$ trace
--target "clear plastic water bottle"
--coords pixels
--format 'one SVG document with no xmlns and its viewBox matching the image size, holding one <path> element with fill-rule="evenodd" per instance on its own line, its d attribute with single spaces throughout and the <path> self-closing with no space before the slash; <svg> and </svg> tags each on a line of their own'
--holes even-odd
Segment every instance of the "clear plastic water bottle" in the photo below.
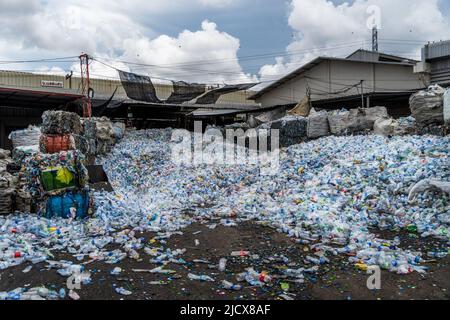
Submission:
<svg viewBox="0 0 450 320">
<path fill-rule="evenodd" d="M 448 253 L 446 252 L 428 252 L 427 255 L 428 257 L 436 259 L 442 259 L 446 257 L 447 257 Z"/>
<path fill-rule="evenodd" d="M 219 271 L 221 271 L 222 272 L 226 270 L 227 259 L 223 258 L 221 258 L 219 262 L 219 268 L 218 266 Z"/>
<path fill-rule="evenodd" d="M 242 286 L 240 285 L 236 285 L 228 281 L 224 280 L 222 282 L 222 287 L 227 290 L 238 291 L 242 290 Z"/>
</svg>

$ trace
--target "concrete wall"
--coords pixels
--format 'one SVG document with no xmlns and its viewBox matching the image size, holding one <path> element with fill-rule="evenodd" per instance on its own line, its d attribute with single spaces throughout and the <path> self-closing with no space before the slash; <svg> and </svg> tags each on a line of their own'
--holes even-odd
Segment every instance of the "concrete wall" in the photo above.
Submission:
<svg viewBox="0 0 450 320">
<path fill-rule="evenodd" d="M 363 89 L 365 93 L 376 92 L 389 92 L 413 90 L 420 89 L 427 85 L 420 79 L 420 75 L 413 73 L 413 66 L 409 66 L 389 64 L 381 64 L 339 60 L 324 60 L 318 65 L 293 79 L 266 93 L 256 100 L 264 107 L 297 103 L 305 97 L 308 85 L 311 89 L 313 101 L 342 97 L 361 94 L 361 87 L 360 85 L 345 92 L 339 92 L 351 86 L 356 85 L 363 79 Z"/>
</svg>

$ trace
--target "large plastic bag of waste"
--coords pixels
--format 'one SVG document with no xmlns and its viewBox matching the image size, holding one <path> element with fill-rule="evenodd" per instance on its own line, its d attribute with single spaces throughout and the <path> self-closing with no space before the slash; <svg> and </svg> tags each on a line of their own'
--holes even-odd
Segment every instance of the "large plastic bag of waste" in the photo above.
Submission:
<svg viewBox="0 0 450 320">
<path fill-rule="evenodd" d="M 328 114 L 326 111 L 322 111 L 318 112 L 313 108 L 310 112 L 308 119 L 307 131 L 307 135 L 309 139 L 313 139 L 322 137 L 330 135 L 330 130 L 328 120 Z"/>
<path fill-rule="evenodd" d="M 26 129 L 22 130 L 14 131 L 9 135 L 9 139 L 12 141 L 13 147 L 14 148 L 32 146 L 39 145 L 39 142 L 41 134 L 41 130 L 39 127 L 31 126 L 30 126 Z"/>
<path fill-rule="evenodd" d="M 444 121 L 443 104 L 445 90 L 438 85 L 434 85 L 425 90 L 419 91 L 411 96 L 409 102 L 412 115 L 416 120 L 418 124 L 422 126 L 432 124 L 434 123 L 439 124 L 443 124 Z"/>
<path fill-rule="evenodd" d="M 48 134 L 79 134 L 82 132 L 81 119 L 76 113 L 60 111 L 45 111 L 42 117 L 42 121 L 43 121 L 41 129 L 43 133 Z"/>
<path fill-rule="evenodd" d="M 446 181 L 441 181 L 434 179 L 426 179 L 419 182 L 412 187 L 409 193 L 408 198 L 411 202 L 415 198 L 420 194 L 421 194 L 432 191 L 437 191 L 445 193 L 450 196 L 450 182 Z"/>
<path fill-rule="evenodd" d="M 117 141 L 122 139 L 124 136 L 126 130 L 126 126 L 124 123 L 120 122 L 114 122 L 113 125 L 114 135 Z"/>
<path fill-rule="evenodd" d="M 287 115 L 291 115 L 307 117 L 310 115 L 311 107 L 309 96 L 307 95 L 291 110 L 287 112 L 289 114 Z"/>
<path fill-rule="evenodd" d="M 392 118 L 380 118 L 375 121 L 374 128 L 374 133 L 379 135 L 390 136 L 400 135 L 415 134 L 416 132 L 415 120 L 411 117 L 406 118 L 401 118 L 397 120 Z"/>
<path fill-rule="evenodd" d="M 447 88 L 444 95 L 444 121 L 446 125 L 450 125 L 450 88 Z"/>
<path fill-rule="evenodd" d="M 81 192 L 70 192 L 56 196 L 51 196 L 45 201 L 45 206 L 40 209 L 39 213 L 47 218 L 53 218 L 57 217 L 66 218 L 80 218 L 82 219 L 88 216 L 90 207 L 90 199 L 89 192 L 85 191 Z"/>
<path fill-rule="evenodd" d="M 365 108 L 361 109 L 362 111 L 365 115 L 367 120 L 371 126 L 373 126 L 376 120 L 381 118 L 385 118 L 389 117 L 388 112 L 386 107 L 380 106 L 375 106 L 377 107 Z"/>
<path fill-rule="evenodd" d="M 341 135 L 358 133 L 373 129 L 373 123 L 368 120 L 364 112 L 360 109 L 353 109 L 349 110 L 344 109 L 332 111 L 328 113 L 328 119 L 330 127 L 331 133 L 334 135 Z"/>
<path fill-rule="evenodd" d="M 8 150 L 0 149 L 0 160 L 9 158 L 11 156 L 11 152 Z"/>
</svg>

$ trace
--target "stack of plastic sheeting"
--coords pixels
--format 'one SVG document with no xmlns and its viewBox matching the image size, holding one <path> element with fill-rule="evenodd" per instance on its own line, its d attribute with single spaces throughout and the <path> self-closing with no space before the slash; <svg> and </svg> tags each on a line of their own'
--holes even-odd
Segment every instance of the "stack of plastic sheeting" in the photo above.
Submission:
<svg viewBox="0 0 450 320">
<path fill-rule="evenodd" d="M 330 129 L 328 121 L 328 114 L 326 111 L 322 111 L 318 112 L 314 109 L 312 109 L 308 118 L 307 135 L 309 139 L 314 139 L 330 135 Z"/>
<path fill-rule="evenodd" d="M 293 145 L 298 144 L 307 140 L 307 127 L 308 121 L 306 118 L 298 116 L 287 116 L 282 119 L 266 123 L 258 127 L 258 129 L 275 130 L 279 130 L 280 144 L 281 147 L 288 147 Z"/>
<path fill-rule="evenodd" d="M 362 109 L 353 109 L 349 110 L 344 109 L 333 111 L 328 113 L 328 119 L 330 127 L 331 133 L 334 135 L 341 135 L 361 133 L 362 132 L 373 129 L 373 122 L 369 121 L 366 116 Z"/>
<path fill-rule="evenodd" d="M 421 126 L 425 126 L 431 124 L 443 124 L 444 121 L 443 104 L 445 90 L 438 85 L 433 85 L 426 90 L 420 91 L 410 97 L 410 108 L 413 116 L 417 122 Z"/>
<path fill-rule="evenodd" d="M 82 132 L 81 119 L 76 113 L 60 111 L 45 111 L 42 117 L 43 121 L 41 131 L 46 134 L 79 134 Z"/>
<path fill-rule="evenodd" d="M 39 142 L 41 134 L 41 129 L 37 127 L 33 126 L 29 126 L 27 129 L 15 131 L 10 134 L 8 138 L 12 141 L 13 147 L 13 148 L 33 146 L 39 145 Z"/>
</svg>

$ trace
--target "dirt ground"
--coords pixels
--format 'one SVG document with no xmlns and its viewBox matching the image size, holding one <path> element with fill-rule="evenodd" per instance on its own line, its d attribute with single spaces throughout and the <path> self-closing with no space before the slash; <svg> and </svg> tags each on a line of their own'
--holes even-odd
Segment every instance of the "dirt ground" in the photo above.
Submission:
<svg viewBox="0 0 450 320">
<path fill-rule="evenodd" d="M 167 249 L 187 248 L 187 252 L 181 256 L 188 264 L 169 264 L 166 268 L 175 270 L 176 274 L 168 275 L 132 272 L 132 269 L 151 269 L 158 266 L 149 262 L 151 256 L 141 253 L 141 261 L 126 259 L 117 265 L 108 265 L 101 262 L 95 262 L 86 266 L 91 273 L 92 282 L 76 291 L 84 300 L 117 300 L 121 299 L 154 300 L 176 299 L 189 300 L 225 300 L 244 299 L 248 300 L 279 299 L 289 283 L 288 293 L 296 300 L 343 300 L 392 299 L 396 300 L 411 299 L 431 299 L 446 300 L 450 298 L 450 279 L 449 258 L 429 263 L 430 270 L 424 276 L 417 273 L 404 276 L 382 271 L 381 290 L 370 291 L 365 284 L 369 276 L 347 261 L 347 257 L 333 257 L 330 264 L 323 266 L 318 273 L 306 276 L 304 284 L 289 282 L 289 279 L 276 278 L 288 265 L 274 256 L 284 254 L 297 268 L 305 265 L 303 258 L 310 253 L 304 245 L 298 244 L 292 239 L 268 227 L 248 221 L 236 227 L 228 227 L 220 226 L 212 230 L 201 224 L 195 224 L 184 230 L 182 235 L 173 236 L 164 243 L 152 243 L 152 245 L 162 244 Z M 58 290 L 66 287 L 66 279 L 53 270 L 48 270 L 45 263 L 34 265 L 30 273 L 22 273 L 27 264 L 0 271 L 0 291 L 8 291 L 20 287 L 45 286 L 50 289 Z M 264 270 L 275 277 L 270 285 L 262 288 L 252 287 L 246 283 L 241 291 L 224 291 L 220 286 L 221 280 L 228 280 L 237 284 L 235 275 L 252 266 L 259 271 Z M 419 249 L 423 252 L 441 249 L 447 250 L 447 243 L 430 239 L 422 240 L 416 234 L 400 233 L 403 248 L 407 247 Z M 216 282 L 204 282 L 188 280 L 188 273 L 210 275 Z M 249 250 L 251 255 L 258 254 L 259 258 L 230 257 L 231 251 Z M 228 259 L 226 272 L 220 272 L 215 265 L 224 257 Z M 125 288 L 133 293 L 129 296 L 118 295 L 114 290 L 115 286 Z M 110 275 L 110 271 L 119 265 L 124 271 L 118 276 Z M 68 254 L 61 254 L 57 259 L 73 260 Z M 150 241 L 155 234 L 142 234 L 146 241 Z M 382 236 L 389 238 L 398 234 L 383 232 Z M 197 260 L 208 260 L 209 263 L 193 262 Z M 284 290 L 280 289 L 284 282 Z"/>
</svg>

